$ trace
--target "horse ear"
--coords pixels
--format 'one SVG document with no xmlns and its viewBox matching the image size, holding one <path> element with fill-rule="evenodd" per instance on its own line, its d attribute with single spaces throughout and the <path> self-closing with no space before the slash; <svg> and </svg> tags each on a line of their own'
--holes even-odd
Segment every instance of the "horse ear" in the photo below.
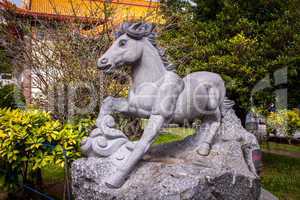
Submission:
<svg viewBox="0 0 300 200">
<path fill-rule="evenodd" d="M 134 23 L 130 25 L 126 31 L 127 34 L 132 37 L 136 39 L 142 39 L 140 38 L 144 37 L 145 31 L 145 26 L 144 28 L 143 23 L 139 22 L 140 23 Z"/>
<path fill-rule="evenodd" d="M 142 22 L 140 22 L 132 24 L 132 27 L 130 27 L 134 30 L 137 30 L 141 28 L 143 24 Z"/>
<path fill-rule="evenodd" d="M 149 33 L 152 33 L 153 31 L 156 27 L 156 25 L 154 24 L 149 24 L 150 28 L 149 29 Z"/>
<path fill-rule="evenodd" d="M 129 26 L 125 31 L 128 35 L 134 38 L 139 39 L 144 38 L 142 37 L 147 36 L 154 32 L 153 31 L 155 27 L 155 25 L 153 24 L 149 24 L 141 22 L 137 23 L 134 23 L 129 25 Z"/>
<path fill-rule="evenodd" d="M 152 33 L 156 26 L 154 25 L 156 24 L 143 23 L 141 22 L 137 24 L 136 23 L 137 29 L 142 29 L 145 33 L 146 35 Z"/>
<path fill-rule="evenodd" d="M 120 30 L 124 33 L 125 33 L 129 26 L 130 28 L 131 24 L 127 22 L 126 22 L 122 24 Z"/>
<path fill-rule="evenodd" d="M 124 34 L 130 25 L 130 23 L 126 22 L 122 24 L 121 25 L 118 30 L 118 31 L 115 32 L 115 39 L 119 38 L 120 36 Z"/>
</svg>

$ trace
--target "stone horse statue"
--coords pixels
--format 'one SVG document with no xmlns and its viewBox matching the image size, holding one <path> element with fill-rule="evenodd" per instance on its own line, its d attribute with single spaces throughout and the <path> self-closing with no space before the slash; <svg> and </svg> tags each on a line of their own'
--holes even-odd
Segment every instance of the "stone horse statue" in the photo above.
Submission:
<svg viewBox="0 0 300 200">
<path fill-rule="evenodd" d="M 112 45 L 97 62 L 98 68 L 108 74 L 112 73 L 119 68 L 126 64 L 131 66 L 131 75 L 133 82 L 127 99 L 121 98 L 107 97 L 103 102 L 97 122 L 97 128 L 91 133 L 90 137 L 82 142 L 82 150 L 86 155 L 101 157 L 116 156 L 116 161 L 123 161 L 118 166 L 117 171 L 106 180 L 106 186 L 113 188 L 118 188 L 122 186 L 128 176 L 135 166 L 148 150 L 151 145 L 159 133 L 164 124 L 173 123 L 181 124 L 186 121 L 192 122 L 200 118 L 202 124 L 196 135 L 197 149 L 195 150 L 199 156 L 207 156 L 210 152 L 212 142 L 221 123 L 222 116 L 228 107 L 232 108 L 232 102 L 226 98 L 226 92 L 223 79 L 217 74 L 203 71 L 192 73 L 182 78 L 175 73 L 174 66 L 167 61 L 164 51 L 157 47 L 155 39 L 154 25 L 142 23 L 126 23 L 121 26 L 121 30 L 116 35 L 116 40 Z M 138 142 L 130 142 L 122 132 L 113 128 L 115 124 L 112 114 L 117 112 L 142 118 L 150 118 L 141 138 Z"/>
</svg>

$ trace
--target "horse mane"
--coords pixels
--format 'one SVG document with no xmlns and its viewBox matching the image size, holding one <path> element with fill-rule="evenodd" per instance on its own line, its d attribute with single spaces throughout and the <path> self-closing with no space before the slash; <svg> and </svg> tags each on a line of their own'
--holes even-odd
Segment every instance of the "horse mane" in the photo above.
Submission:
<svg viewBox="0 0 300 200">
<path fill-rule="evenodd" d="M 147 38 L 148 41 L 156 48 L 166 70 L 171 71 L 176 71 L 176 66 L 168 61 L 168 60 L 165 49 L 159 47 L 156 42 L 157 35 L 154 31 L 155 25 L 146 23 L 139 22 L 141 23 L 123 23 L 119 29 L 115 34 L 116 39 L 120 37 L 121 35 L 126 34 L 131 38 L 137 40 L 139 40 L 143 38 Z"/>
</svg>

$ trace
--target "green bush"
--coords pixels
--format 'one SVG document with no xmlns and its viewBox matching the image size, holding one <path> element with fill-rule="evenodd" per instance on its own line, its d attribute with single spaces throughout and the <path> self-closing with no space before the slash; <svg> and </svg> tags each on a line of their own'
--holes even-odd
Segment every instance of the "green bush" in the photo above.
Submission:
<svg viewBox="0 0 300 200">
<path fill-rule="evenodd" d="M 272 79 L 274 73 L 279 69 L 287 68 L 288 72 L 288 108 L 296 107 L 299 103 L 300 95 L 299 91 L 300 37 L 299 31 L 300 23 L 300 13 L 297 8 L 299 1 L 295 0 L 286 1 L 282 0 L 241 1 L 229 0 L 194 0 L 195 6 L 190 6 L 189 1 L 174 0 L 172 1 L 162 1 L 163 10 L 166 20 L 166 24 L 160 33 L 160 44 L 166 48 L 168 54 L 173 62 L 178 65 L 177 72 L 183 76 L 192 72 L 201 71 L 211 71 L 221 74 L 226 83 L 228 97 L 236 102 L 236 105 L 241 107 L 244 115 L 251 106 L 250 98 L 252 94 L 251 92 L 258 82 L 268 76 Z M 275 100 L 274 92 L 275 88 L 269 88 L 254 94 L 253 99 L 254 103 L 265 107 Z"/>
<path fill-rule="evenodd" d="M 7 85 L 0 87 L 0 108 L 16 108 L 20 105 L 24 105 L 25 99 L 20 90 L 13 84 L 8 84 L 10 85 Z"/>
<path fill-rule="evenodd" d="M 89 119 L 80 120 L 77 124 L 70 124 L 72 123 L 62 124 L 60 121 L 52 119 L 51 114 L 43 111 L 35 110 L 28 110 L 24 111 L 17 109 L 0 109 L 0 158 L 9 174 L 17 174 L 16 178 L 7 177 L 6 181 L 8 185 L 6 186 L 14 186 L 19 181 L 18 178 L 21 175 L 23 183 L 34 181 L 33 173 L 48 165 L 53 164 L 60 166 L 64 166 L 65 162 L 65 155 L 69 162 L 81 156 L 79 149 L 82 138 L 87 135 L 94 121 Z"/>
<path fill-rule="evenodd" d="M 300 111 L 297 109 L 293 109 L 295 110 L 280 110 L 277 112 L 273 112 L 268 115 L 267 119 L 267 123 L 269 131 L 274 132 L 279 131 L 284 134 L 287 138 L 291 139 L 294 134 L 295 134 L 296 130 L 300 128 Z M 291 141 L 290 139 L 289 142 Z"/>
</svg>

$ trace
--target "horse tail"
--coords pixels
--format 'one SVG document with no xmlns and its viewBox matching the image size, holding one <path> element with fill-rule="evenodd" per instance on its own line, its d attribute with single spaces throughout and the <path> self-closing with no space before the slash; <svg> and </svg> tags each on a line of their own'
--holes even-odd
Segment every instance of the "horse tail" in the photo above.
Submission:
<svg viewBox="0 0 300 200">
<path fill-rule="evenodd" d="M 219 104 L 220 100 L 220 93 L 218 89 L 219 88 L 213 87 L 210 85 L 208 85 L 206 86 L 207 90 L 207 96 L 208 94 L 207 103 L 207 109 L 210 110 L 216 110 L 218 107 L 220 103 Z"/>
<path fill-rule="evenodd" d="M 235 104 L 235 102 L 231 100 L 226 97 L 225 97 L 222 104 L 221 103 L 220 109 L 222 116 L 226 116 L 225 115 L 227 112 L 228 111 L 232 109 L 232 108 Z"/>
<path fill-rule="evenodd" d="M 207 104 L 206 109 L 210 111 L 214 111 L 218 108 L 221 112 L 223 106 L 226 94 L 226 91 L 224 83 L 221 78 L 220 80 L 217 84 L 211 85 L 213 84 L 204 84 L 205 87 L 207 91 L 207 100 L 206 98 Z"/>
</svg>

